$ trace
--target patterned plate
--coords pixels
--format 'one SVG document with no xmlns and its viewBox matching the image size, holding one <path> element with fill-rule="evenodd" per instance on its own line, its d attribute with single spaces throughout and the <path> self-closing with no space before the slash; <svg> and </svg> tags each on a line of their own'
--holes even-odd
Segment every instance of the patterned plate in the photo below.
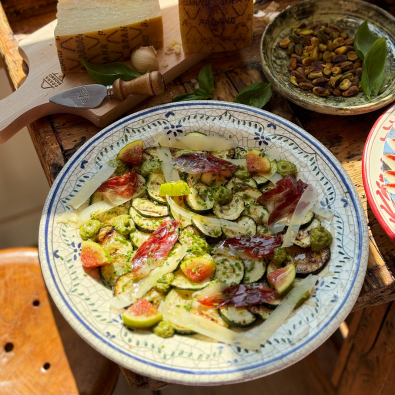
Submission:
<svg viewBox="0 0 395 395">
<path fill-rule="evenodd" d="M 362 167 L 363 182 L 367 198 L 375 216 L 384 230 L 394 243 L 395 241 L 395 207 L 390 195 L 384 187 L 385 183 L 383 175 L 382 154 L 390 152 L 390 147 L 386 141 L 388 134 L 394 130 L 393 124 L 395 123 L 395 105 L 387 110 L 376 122 L 371 130 L 365 145 L 363 154 Z M 386 166 L 385 170 L 390 169 Z"/>
<path fill-rule="evenodd" d="M 90 344 L 102 354 L 123 366 L 141 374 L 168 382 L 195 385 L 217 385 L 247 381 L 276 372 L 296 362 L 314 350 L 334 332 L 353 306 L 363 283 L 367 264 L 368 248 L 368 235 L 364 212 L 353 184 L 341 165 L 329 151 L 313 137 L 292 123 L 273 114 L 247 106 L 222 102 L 194 102 L 169 104 L 130 115 L 104 129 L 81 147 L 65 166 L 52 187 L 44 208 L 39 237 L 41 266 L 48 289 L 61 312 L 74 329 Z M 287 158 L 297 164 L 300 178 L 314 185 L 319 194 L 321 205 L 331 207 L 336 213 L 330 225 L 334 238 L 331 261 L 328 266 L 330 272 L 315 285 L 316 293 L 310 302 L 302 306 L 272 337 L 260 352 L 251 352 L 198 336 L 175 336 L 169 339 L 160 338 L 147 331 L 135 332 L 124 327 L 120 316 L 110 310 L 108 301 L 113 294 L 99 282 L 97 271 L 86 275 L 79 260 L 80 240 L 78 232 L 71 230 L 65 225 L 56 222 L 55 215 L 70 210 L 67 202 L 98 169 L 118 152 L 120 148 L 137 138 L 142 138 L 147 146 L 152 145 L 156 134 L 165 132 L 177 136 L 195 130 L 231 137 L 241 146 L 251 148 L 276 148 L 281 159 Z"/>
</svg>

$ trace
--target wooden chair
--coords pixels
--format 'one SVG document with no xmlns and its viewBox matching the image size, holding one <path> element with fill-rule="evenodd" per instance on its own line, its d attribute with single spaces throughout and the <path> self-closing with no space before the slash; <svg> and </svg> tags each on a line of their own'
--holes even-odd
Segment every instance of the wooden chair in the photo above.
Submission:
<svg viewBox="0 0 395 395">
<path fill-rule="evenodd" d="M 93 348 L 80 338 L 64 319 L 48 296 L 42 276 L 36 248 L 17 248 L 0 251 L 0 358 L 1 362 L 0 377 L 0 394 L 5 395 L 16 394 L 20 395 L 65 394 L 108 395 L 112 393 L 119 373 L 118 366 L 97 352 Z"/>
</svg>

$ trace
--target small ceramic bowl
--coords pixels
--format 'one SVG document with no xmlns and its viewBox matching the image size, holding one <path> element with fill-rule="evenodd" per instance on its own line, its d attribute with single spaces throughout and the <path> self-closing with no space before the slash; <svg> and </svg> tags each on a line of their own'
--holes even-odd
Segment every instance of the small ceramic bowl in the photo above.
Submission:
<svg viewBox="0 0 395 395">
<path fill-rule="evenodd" d="M 333 0 L 307 0 L 286 8 L 267 27 L 262 37 L 261 46 L 261 58 L 263 70 L 268 80 L 279 93 L 296 104 L 307 109 L 326 114 L 341 115 L 355 115 L 370 112 L 381 108 L 395 100 L 395 18 L 387 12 L 380 8 L 364 1 L 353 0 L 349 1 Z M 361 23 L 367 20 L 369 24 L 369 28 L 380 37 L 387 37 L 387 61 L 385 66 L 384 79 L 382 86 L 378 95 L 370 102 L 363 91 L 352 97 L 338 97 L 331 94 L 328 98 L 316 96 L 312 91 L 305 91 L 292 85 L 289 80 L 291 75 L 288 69 L 290 59 L 285 50 L 280 47 L 279 43 L 290 34 L 292 26 L 308 21 L 325 22 L 335 24 L 344 29 L 353 37 Z"/>
</svg>

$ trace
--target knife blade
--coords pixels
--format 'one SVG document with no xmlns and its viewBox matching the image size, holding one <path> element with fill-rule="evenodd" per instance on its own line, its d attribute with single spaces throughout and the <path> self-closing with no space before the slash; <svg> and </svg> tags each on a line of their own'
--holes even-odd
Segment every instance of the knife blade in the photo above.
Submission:
<svg viewBox="0 0 395 395">
<path fill-rule="evenodd" d="M 93 84 L 80 86 L 66 90 L 49 98 L 49 101 L 64 106 L 78 108 L 97 108 L 107 96 L 120 100 L 124 100 L 128 96 L 133 94 L 154 96 L 163 93 L 165 89 L 165 85 L 163 77 L 159 72 L 155 71 L 141 76 L 130 81 L 125 81 L 118 79 L 111 85 L 107 87 L 99 84 Z"/>
</svg>

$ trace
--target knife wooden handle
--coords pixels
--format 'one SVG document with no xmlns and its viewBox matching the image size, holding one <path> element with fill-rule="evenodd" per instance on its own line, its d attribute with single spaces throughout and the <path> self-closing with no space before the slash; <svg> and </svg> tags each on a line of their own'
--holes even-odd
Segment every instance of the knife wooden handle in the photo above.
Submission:
<svg viewBox="0 0 395 395">
<path fill-rule="evenodd" d="M 118 78 L 113 84 L 113 93 L 115 98 L 122 101 L 132 94 L 137 95 L 145 95 L 154 96 L 159 95 L 163 93 L 165 89 L 165 85 L 164 80 L 162 74 L 156 71 L 143 75 L 130 81 L 124 81 Z"/>
</svg>

